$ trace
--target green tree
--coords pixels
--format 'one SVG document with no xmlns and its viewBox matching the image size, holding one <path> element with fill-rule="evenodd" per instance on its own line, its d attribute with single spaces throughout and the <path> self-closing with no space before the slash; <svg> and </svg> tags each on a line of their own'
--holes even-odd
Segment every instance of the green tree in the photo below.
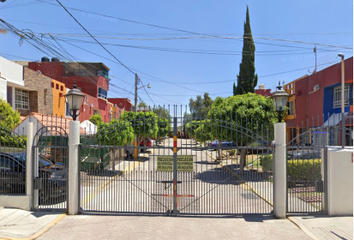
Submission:
<svg viewBox="0 0 354 240">
<path fill-rule="evenodd" d="M 27 140 L 26 136 L 18 136 L 17 134 L 13 134 L 13 130 L 20 122 L 20 113 L 12 109 L 11 105 L 4 100 L 0 98 L 0 145 L 5 146 L 16 147 L 25 148 L 26 146 L 26 140 Z"/>
<path fill-rule="evenodd" d="M 147 107 L 147 104 L 145 102 L 141 101 L 138 105 L 138 107 Z"/>
<path fill-rule="evenodd" d="M 203 142 L 214 139 L 211 133 L 211 127 L 210 120 L 208 119 L 201 121 L 200 122 L 199 126 L 195 131 L 196 140 L 200 142 Z"/>
<path fill-rule="evenodd" d="M 134 140 L 134 133 L 131 122 L 113 120 L 109 123 L 105 123 L 103 122 L 99 124 L 96 135 L 96 139 L 99 145 L 114 146 L 109 148 L 110 154 L 110 162 L 111 170 L 115 168 L 116 153 L 119 153 L 118 159 L 121 160 L 123 159 L 122 152 L 122 148 L 120 152 L 118 148 L 113 148 L 115 146 L 123 146 L 130 143 Z"/>
<path fill-rule="evenodd" d="M 189 108 L 191 113 L 191 116 L 193 120 L 200 120 L 205 118 L 213 103 L 213 100 L 210 98 L 209 93 L 205 92 L 204 95 L 204 96 L 197 95 L 196 99 L 190 98 L 189 104 Z"/>
<path fill-rule="evenodd" d="M 6 128 L 13 130 L 20 122 L 20 113 L 12 109 L 11 105 L 4 100 L 2 99 L 0 99 L 0 126 Z"/>
<path fill-rule="evenodd" d="M 102 116 L 98 114 L 95 114 L 91 116 L 89 120 L 89 121 L 98 126 L 99 124 L 103 122 Z"/>
<path fill-rule="evenodd" d="M 168 109 L 165 108 L 161 106 L 157 106 L 159 107 L 154 107 L 152 110 L 152 112 L 154 112 L 156 116 L 166 118 L 170 121 L 171 121 L 171 116 Z"/>
<path fill-rule="evenodd" d="M 148 137 L 155 138 L 157 137 L 158 129 L 157 119 L 155 113 L 151 112 L 125 112 L 121 115 L 120 120 L 123 121 L 127 121 L 131 123 L 139 144 L 144 138 Z"/>
<path fill-rule="evenodd" d="M 254 88 L 256 87 L 258 80 L 258 76 L 255 72 L 255 46 L 252 34 L 250 22 L 249 9 L 247 5 L 246 17 L 246 21 L 244 23 L 243 47 L 242 56 L 242 61 L 240 65 L 239 75 L 237 75 L 237 87 L 234 82 L 233 89 L 233 95 L 236 95 L 248 93 L 254 93 Z"/>
<path fill-rule="evenodd" d="M 229 141 L 236 142 L 239 147 L 255 140 L 260 140 L 268 136 L 272 136 L 273 132 L 273 125 L 276 121 L 274 106 L 271 99 L 254 93 L 247 93 L 247 94 L 232 96 L 225 99 L 220 97 L 216 98 L 212 107 L 208 114 L 208 118 L 211 122 L 210 127 L 211 135 L 219 140 L 219 148 L 218 155 L 221 156 L 221 151 L 220 149 L 221 141 Z M 267 131 L 269 132 L 267 134 L 263 133 Z"/>
<path fill-rule="evenodd" d="M 158 117 L 157 120 L 158 130 L 157 137 L 157 141 L 161 142 L 164 137 L 170 134 L 171 129 L 171 125 L 169 119 L 162 117 Z"/>
</svg>

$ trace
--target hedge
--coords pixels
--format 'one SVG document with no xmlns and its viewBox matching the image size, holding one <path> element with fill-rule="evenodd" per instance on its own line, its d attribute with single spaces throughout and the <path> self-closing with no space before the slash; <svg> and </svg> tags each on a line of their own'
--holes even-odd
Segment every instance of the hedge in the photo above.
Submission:
<svg viewBox="0 0 354 240">
<path fill-rule="evenodd" d="M 263 155 L 259 157 L 260 165 L 262 166 L 263 170 L 263 172 L 272 172 L 273 170 L 273 155 L 271 154 L 267 155 Z"/>
<path fill-rule="evenodd" d="M 287 173 L 290 181 L 306 181 L 313 182 L 317 180 L 321 180 L 321 159 L 295 159 L 293 160 L 287 160 Z M 271 154 L 269 155 L 264 155 L 259 157 L 260 163 L 262 167 L 264 172 L 273 172 L 273 155 Z"/>
<path fill-rule="evenodd" d="M 313 182 L 317 180 L 321 180 L 321 159 L 306 159 L 302 160 L 292 160 L 288 161 L 288 167 L 287 165 L 288 173 L 289 178 L 290 176 L 290 181 L 306 181 Z"/>
</svg>

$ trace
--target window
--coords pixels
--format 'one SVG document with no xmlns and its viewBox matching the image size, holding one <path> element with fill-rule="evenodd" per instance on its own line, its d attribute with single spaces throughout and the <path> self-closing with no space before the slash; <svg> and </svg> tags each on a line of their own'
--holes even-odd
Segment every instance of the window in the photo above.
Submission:
<svg viewBox="0 0 354 240">
<path fill-rule="evenodd" d="M 338 86 L 334 88 L 333 104 L 333 108 L 340 108 L 341 106 L 341 86 Z M 347 85 L 344 85 L 344 106 L 348 106 L 349 92 L 349 85 L 345 84 Z"/>
<path fill-rule="evenodd" d="M 60 91 L 63 91 L 63 86 L 61 84 L 60 89 Z"/>
<path fill-rule="evenodd" d="M 290 101 L 287 103 L 288 111 L 288 115 L 294 115 L 294 101 Z"/>
<path fill-rule="evenodd" d="M 100 87 L 98 89 L 98 97 L 100 98 L 107 99 L 107 90 L 104 89 Z"/>
<path fill-rule="evenodd" d="M 29 92 L 25 90 L 19 89 L 15 89 L 15 108 L 18 109 L 29 109 Z"/>
</svg>

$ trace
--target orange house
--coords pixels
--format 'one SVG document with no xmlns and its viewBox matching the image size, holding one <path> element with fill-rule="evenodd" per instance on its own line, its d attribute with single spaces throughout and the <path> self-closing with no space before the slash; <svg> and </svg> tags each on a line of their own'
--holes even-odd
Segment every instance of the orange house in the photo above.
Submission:
<svg viewBox="0 0 354 240">
<path fill-rule="evenodd" d="M 66 94 L 66 89 L 65 84 L 56 80 L 52 79 L 51 84 L 53 96 L 53 115 L 56 116 L 61 117 L 65 117 L 65 99 L 64 95 Z"/>
</svg>

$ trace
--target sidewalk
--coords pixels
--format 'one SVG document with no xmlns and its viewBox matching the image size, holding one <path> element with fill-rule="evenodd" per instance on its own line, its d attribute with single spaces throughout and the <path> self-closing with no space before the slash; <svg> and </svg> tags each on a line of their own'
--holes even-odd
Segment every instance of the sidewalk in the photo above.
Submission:
<svg viewBox="0 0 354 240">
<path fill-rule="evenodd" d="M 270 239 L 274 240 L 281 239 L 293 240 L 330 239 L 353 239 L 353 217 L 302 216 L 290 217 L 286 219 L 276 219 L 270 216 L 211 217 L 192 217 L 180 216 L 176 217 L 158 216 L 128 216 L 106 215 L 82 215 L 68 216 L 64 214 L 53 212 L 34 212 L 8 208 L 0 209 L 0 239 L 17 239 L 60 240 L 83 239 L 87 240 L 106 239 L 181 239 L 262 239 Z"/>
</svg>

